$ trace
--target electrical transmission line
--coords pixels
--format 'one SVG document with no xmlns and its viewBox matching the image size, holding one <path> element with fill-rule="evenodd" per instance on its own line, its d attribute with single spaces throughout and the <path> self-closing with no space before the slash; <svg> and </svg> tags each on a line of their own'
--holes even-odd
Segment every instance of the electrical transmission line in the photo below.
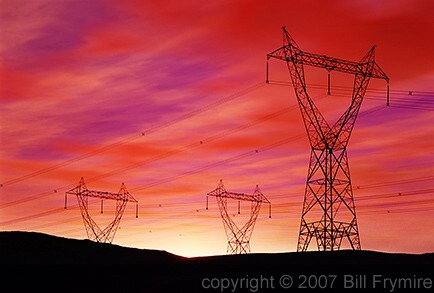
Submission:
<svg viewBox="0 0 434 293">
<path fill-rule="evenodd" d="M 297 251 L 306 251 L 313 237 L 315 238 L 318 250 L 326 251 L 331 250 L 339 250 L 343 239 L 346 238 L 353 249 L 359 250 L 361 247 L 347 154 L 347 146 L 370 79 L 374 78 L 385 79 L 389 84 L 389 78 L 375 62 L 375 46 L 358 62 L 349 61 L 306 52 L 302 51 L 283 26 L 283 46 L 275 50 L 267 55 L 267 81 L 268 79 L 268 59 L 273 58 L 286 62 L 309 140 L 311 145 L 311 152 L 298 240 Z M 330 80 L 330 71 L 337 71 L 354 75 L 355 79 L 353 88 L 351 104 L 334 125 L 330 125 L 322 115 L 307 91 L 304 70 L 304 65 L 326 69 Z M 330 81 L 328 87 L 328 93 L 330 93 Z M 389 93 L 387 99 L 387 104 L 389 104 Z"/>
<path fill-rule="evenodd" d="M 212 109 L 241 97 L 264 86 L 262 82 L 260 83 L 256 83 L 246 88 L 235 93 L 217 100 L 207 105 L 184 114 L 170 121 L 151 127 L 140 133 L 131 135 L 115 142 L 101 147 L 76 157 L 48 167 L 14 178 L 5 181 L 0 184 L 0 187 L 4 187 L 10 185 L 27 180 L 34 177 L 53 171 L 72 164 L 79 161 L 95 156 L 115 148 L 129 143 L 142 137 L 169 127 L 175 124 L 189 119 Z"/>
<path fill-rule="evenodd" d="M 151 127 L 140 133 L 134 134 L 112 143 L 101 147 L 76 157 L 24 175 L 7 180 L 1 183 L 0 187 L 9 186 L 52 171 L 59 169 L 77 162 L 100 154 L 131 142 L 180 122 L 184 121 L 209 110 L 234 100 L 262 87 L 264 84 L 256 83 L 248 87 L 233 94 L 185 114 L 178 117 L 165 123 Z M 427 111 L 434 111 L 434 106 L 429 103 L 434 103 L 434 100 L 422 99 L 419 98 L 414 101 L 394 96 L 430 97 L 434 96 L 434 92 L 413 90 L 396 89 L 390 91 L 390 102 L 389 106 L 399 108 Z M 293 86 L 291 83 L 284 81 L 268 80 L 269 84 L 274 85 L 289 86 Z M 309 87 L 319 89 L 327 89 L 326 86 L 318 84 L 305 84 Z M 351 90 L 351 87 L 339 86 L 334 86 L 338 92 Z M 368 92 L 383 94 L 385 90 L 375 89 L 367 89 Z M 380 100 L 380 95 L 378 98 L 372 97 L 365 97 L 365 99 Z"/>
<path fill-rule="evenodd" d="M 189 150 L 197 148 L 221 139 L 227 136 L 254 126 L 272 119 L 287 113 L 296 109 L 296 106 L 290 106 L 260 117 L 246 124 L 227 129 L 199 140 L 185 145 L 177 149 L 166 152 L 155 156 L 148 159 L 125 166 L 87 179 L 86 182 L 92 182 L 118 174 L 152 163 L 177 155 Z M 0 209 L 11 206 L 27 202 L 51 195 L 60 191 L 72 188 L 75 185 L 66 185 L 54 189 L 50 192 L 40 193 L 6 203 L 0 205 Z"/>
<path fill-rule="evenodd" d="M 159 180 L 140 187 L 133 188 L 132 191 L 145 190 L 166 183 L 174 181 L 182 177 L 189 175 L 200 173 L 200 172 L 214 168 L 226 163 L 234 161 L 257 153 L 257 151 L 261 152 L 302 138 L 304 135 L 298 135 L 289 138 L 281 142 L 269 145 L 259 149 L 228 158 L 224 160 L 209 164 L 203 167 L 165 178 Z M 43 197 L 56 194 L 60 191 L 72 188 L 75 185 L 66 185 L 64 186 L 60 186 L 54 189 L 50 192 L 46 192 L 35 194 L 25 198 L 6 203 L 0 206 L 0 208 L 3 208 L 39 199 Z M 10 220 L 0 223 L 2 225 L 9 225 L 24 222 L 62 212 L 64 209 L 56 209 L 39 213 L 19 218 Z M 412 178 L 380 183 L 386 185 L 391 185 L 405 183 L 409 181 L 431 180 L 431 177 L 423 178 L 416 177 L 418 178 Z M 233 128 L 210 137 L 222 137 L 225 132 L 231 133 L 237 128 Z M 263 118 L 278 115 L 281 111 L 264 116 Z M 358 115 L 370 113 L 373 110 L 364 110 Z M 89 181 L 96 181 L 103 177 L 97 176 L 99 178 L 90 178 L 94 180 L 86 180 Z M 369 186 L 362 185 L 360 188 L 369 188 Z M 251 125 L 256 124 L 256 120 L 248 124 Z M 157 157 L 149 159 L 152 161 L 158 159 Z M 202 141 L 208 142 L 207 137 Z M 59 223 L 53 223 L 53 225 L 57 225 Z M 258 121 L 262 121 L 261 117 Z M 113 174 L 113 171 L 109 173 Z"/>
<path fill-rule="evenodd" d="M 134 192 L 147 189 L 177 180 L 183 177 L 199 173 L 237 160 L 262 153 L 303 138 L 302 134 L 293 136 L 263 146 L 216 162 L 194 169 L 164 178 L 148 184 L 138 187 L 129 189 Z M 0 223 L 1 226 L 6 225 L 14 224 L 25 221 L 29 221 L 33 219 L 61 212 L 65 209 L 61 208 L 58 208 L 52 210 L 31 215 L 16 219 L 9 220 L 4 222 Z"/>
<path fill-rule="evenodd" d="M 420 205 L 428 200 L 419 199 L 408 201 L 401 201 L 405 197 L 411 197 L 415 195 L 434 193 L 434 189 L 422 190 L 412 190 L 381 194 L 376 194 L 358 197 L 358 201 L 369 202 L 387 198 L 394 199 L 399 199 L 399 202 L 387 204 L 383 207 L 385 214 L 397 214 L 419 212 L 427 212 L 432 211 L 434 207 Z M 53 210 L 3 222 L 1 226 L 23 222 L 33 222 L 39 218 L 50 216 L 63 211 L 63 208 L 58 208 Z M 378 185 L 385 186 L 396 186 L 404 184 L 409 184 L 434 180 L 432 176 L 428 177 L 417 177 L 391 181 L 379 182 Z M 299 204 L 295 201 L 293 202 L 285 202 L 274 204 L 273 213 L 279 215 L 285 215 L 296 212 L 292 209 Z M 52 221 L 42 224 L 25 227 L 26 231 L 63 225 L 67 222 L 75 221 L 76 217 L 60 221 Z M 376 204 L 367 205 L 359 205 L 358 210 L 358 214 L 369 215 L 382 213 Z M 180 208 L 179 214 L 185 214 L 185 208 L 191 205 L 196 206 L 203 202 L 200 200 L 186 202 L 182 202 L 168 204 L 171 206 Z M 288 194 L 287 193 L 280 195 L 271 195 L 273 199 L 293 197 L 294 199 L 298 197 L 299 193 Z M 59 231 L 61 235 L 74 234 L 82 229 L 76 228 L 68 230 L 63 228 Z M 368 188 L 375 187 L 377 183 L 357 186 L 360 190 Z M 168 220 L 173 219 L 174 215 L 172 211 L 166 217 Z M 160 210 L 157 215 L 167 214 L 167 212 Z M 414 206 L 417 205 L 420 207 L 406 207 L 410 205 Z M 78 208 L 78 205 L 74 205 L 73 208 Z M 124 221 L 130 221 L 127 217 Z M 163 208 L 168 207 L 166 203 Z M 395 205 L 399 203 L 399 208 Z M 291 210 L 286 208 L 291 206 Z M 162 221 L 160 217 L 158 221 Z"/>
<path fill-rule="evenodd" d="M 434 99 L 425 99 L 430 97 L 434 97 L 434 92 L 403 90 L 389 90 L 389 97 L 388 106 L 392 107 L 415 110 L 426 111 L 434 111 Z M 384 101 L 384 95 L 387 95 L 387 91 L 378 89 L 366 89 L 366 94 L 364 99 L 373 100 Z M 333 86 L 333 96 L 347 97 L 347 93 L 353 90 L 351 87 L 343 86 Z M 278 80 L 268 80 L 268 84 L 278 86 L 286 86 L 295 87 L 291 82 L 289 82 Z M 315 89 L 321 89 L 329 91 L 329 86 L 326 86 L 318 84 L 312 84 L 306 83 L 307 87 Z"/>
</svg>

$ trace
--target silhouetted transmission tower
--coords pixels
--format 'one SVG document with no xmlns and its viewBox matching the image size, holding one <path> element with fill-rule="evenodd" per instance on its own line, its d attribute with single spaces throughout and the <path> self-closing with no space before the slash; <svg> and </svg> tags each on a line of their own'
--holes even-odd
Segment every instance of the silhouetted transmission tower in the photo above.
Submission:
<svg viewBox="0 0 434 293">
<path fill-rule="evenodd" d="M 271 204 L 268 200 L 262 193 L 257 185 L 253 194 L 249 195 L 242 193 L 227 192 L 221 179 L 217 187 L 217 188 L 207 194 L 207 203 L 206 208 L 208 211 L 208 196 L 214 196 L 217 200 L 225 231 L 228 241 L 227 254 L 237 254 L 250 253 L 250 240 L 262 203 L 266 203 L 269 204 L 269 216 L 271 219 Z M 227 210 L 227 199 L 231 199 L 238 200 L 238 214 L 240 214 L 240 201 L 251 201 L 251 212 L 249 220 L 240 229 L 232 219 Z"/>
<path fill-rule="evenodd" d="M 343 238 L 347 238 L 352 249 L 361 249 L 347 154 L 347 145 L 366 91 L 370 78 L 385 79 L 389 84 L 389 79 L 379 66 L 374 62 L 374 54 L 375 46 L 358 62 L 349 61 L 306 52 L 302 51 L 283 26 L 283 46 L 275 50 L 267 55 L 267 84 L 268 82 L 268 62 L 269 58 L 275 58 L 286 62 L 298 102 L 311 147 L 311 153 L 299 234 L 297 251 L 307 251 L 312 238 L 316 239 L 318 250 L 339 250 Z M 322 115 L 307 91 L 304 72 L 304 65 L 327 69 L 329 75 L 332 70 L 355 75 L 351 104 L 334 125 L 329 125 Z M 388 101 L 389 86 L 387 86 L 387 103 Z"/>
<path fill-rule="evenodd" d="M 112 243 L 125 209 L 127 202 L 136 202 L 136 219 L 138 216 L 138 202 L 127 190 L 123 183 L 118 193 L 113 193 L 98 191 L 88 190 L 86 186 L 83 178 L 81 178 L 79 185 L 65 193 L 65 210 L 67 207 L 67 194 L 76 195 L 78 201 L 84 224 L 88 238 L 93 241 L 105 243 Z M 90 197 L 101 198 L 101 213 L 103 213 L 103 199 L 116 200 L 116 205 L 115 218 L 105 229 L 101 229 L 91 217 L 88 210 L 88 198 Z"/>
</svg>

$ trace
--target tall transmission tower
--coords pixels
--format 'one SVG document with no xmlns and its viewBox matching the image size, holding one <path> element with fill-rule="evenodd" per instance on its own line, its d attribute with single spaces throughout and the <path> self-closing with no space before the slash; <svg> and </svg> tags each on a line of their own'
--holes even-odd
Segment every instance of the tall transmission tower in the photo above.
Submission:
<svg viewBox="0 0 434 293">
<path fill-rule="evenodd" d="M 252 195 L 241 193 L 227 192 L 221 179 L 217 187 L 217 188 L 207 194 L 206 208 L 208 211 L 208 196 L 212 196 L 216 197 L 228 242 L 227 250 L 227 254 L 237 254 L 250 253 L 250 239 L 259 213 L 262 203 L 266 203 L 269 204 L 269 216 L 271 219 L 271 203 L 262 193 L 257 185 Z M 238 214 L 240 214 L 240 201 L 251 201 L 251 210 L 250 217 L 246 223 L 240 228 L 238 227 L 229 214 L 227 208 L 227 200 L 229 199 L 238 200 Z"/>
<path fill-rule="evenodd" d="M 285 61 L 287 65 L 311 147 L 311 151 L 300 226 L 297 251 L 307 251 L 312 238 L 316 239 L 318 250 L 325 251 L 339 250 L 343 239 L 348 239 L 351 248 L 359 251 L 361 247 L 347 154 L 347 145 L 362 103 L 370 78 L 382 79 L 387 81 L 387 106 L 389 102 L 389 78 L 375 62 L 375 46 L 358 62 L 349 61 L 306 52 L 301 50 L 283 26 L 283 46 L 275 50 L 267 55 L 267 84 L 268 82 L 268 59 L 273 58 Z M 338 120 L 332 125 L 327 123 L 307 91 L 304 70 L 304 65 L 327 69 L 329 73 L 328 93 L 330 93 L 330 71 L 336 71 L 354 75 L 354 82 L 350 105 Z"/>
<path fill-rule="evenodd" d="M 76 195 L 79 205 L 87 235 L 89 239 L 97 242 L 108 243 L 112 243 L 125 209 L 127 202 L 136 202 L 136 219 L 138 216 L 138 202 L 127 190 L 123 182 L 118 193 L 114 193 L 99 191 L 88 190 L 82 176 L 78 186 L 70 190 L 65 193 L 65 210 L 67 207 L 67 195 Z M 116 204 L 115 217 L 111 223 L 109 223 L 107 227 L 103 229 L 100 228 L 90 215 L 88 209 L 88 201 L 89 197 L 101 198 L 101 213 L 103 213 L 103 199 L 115 200 Z"/>
</svg>

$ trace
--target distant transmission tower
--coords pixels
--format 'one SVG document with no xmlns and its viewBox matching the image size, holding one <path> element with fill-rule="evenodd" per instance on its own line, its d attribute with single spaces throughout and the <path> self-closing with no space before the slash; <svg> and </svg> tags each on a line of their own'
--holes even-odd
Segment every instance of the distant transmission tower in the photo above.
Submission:
<svg viewBox="0 0 434 293">
<path fill-rule="evenodd" d="M 123 183 L 118 193 L 113 193 L 98 191 L 88 190 L 86 186 L 83 178 L 81 178 L 79 185 L 65 193 L 65 210 L 67 207 L 67 195 L 76 195 L 78 201 L 84 224 L 88 238 L 93 241 L 105 243 L 112 243 L 125 209 L 127 202 L 136 202 L 136 219 L 138 216 L 138 202 L 127 190 Z M 103 213 L 103 199 L 116 200 L 116 205 L 115 218 L 105 229 L 101 229 L 91 217 L 88 210 L 88 198 L 90 197 L 101 198 L 101 213 Z"/>
<path fill-rule="evenodd" d="M 283 46 L 275 50 L 267 55 L 267 84 L 268 82 L 268 59 L 273 58 L 285 61 L 287 64 L 311 147 L 311 153 L 299 234 L 297 251 L 307 251 L 312 238 L 316 239 L 318 250 L 325 251 L 339 250 L 343 238 L 347 238 L 352 249 L 360 250 L 361 248 L 347 155 L 347 145 L 364 97 L 370 78 L 376 78 L 386 80 L 389 84 L 389 79 L 379 66 L 374 62 L 374 54 L 375 46 L 358 62 L 349 61 L 306 52 L 302 51 L 283 26 Z M 324 118 L 307 92 L 304 71 L 304 65 L 323 68 L 329 72 L 329 82 L 331 70 L 355 75 L 351 104 L 334 125 L 330 126 Z M 387 105 L 389 101 L 389 86 L 387 86 Z M 327 88 L 330 94 L 330 81 Z"/>
<path fill-rule="evenodd" d="M 217 188 L 207 194 L 206 208 L 208 211 L 208 196 L 212 196 L 216 197 L 218 204 L 228 242 L 227 250 L 227 254 L 237 254 L 250 253 L 250 240 L 260 209 L 262 203 L 266 203 L 269 204 L 269 216 L 271 219 L 271 203 L 262 193 L 257 185 L 253 194 L 249 195 L 242 193 L 235 193 L 226 191 L 226 190 L 221 179 L 217 187 Z M 238 214 L 240 214 L 240 201 L 251 201 L 251 212 L 250 217 L 246 224 L 240 228 L 235 223 L 230 216 L 227 210 L 227 199 L 231 199 L 238 200 Z"/>
</svg>

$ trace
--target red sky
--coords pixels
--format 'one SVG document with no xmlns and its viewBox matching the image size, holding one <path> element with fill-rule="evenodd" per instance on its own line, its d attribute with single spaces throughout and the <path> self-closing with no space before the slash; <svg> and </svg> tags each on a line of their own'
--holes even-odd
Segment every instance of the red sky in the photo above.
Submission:
<svg viewBox="0 0 434 293">
<path fill-rule="evenodd" d="M 123 182 L 140 204 L 140 216 L 136 220 L 134 204 L 128 205 L 114 242 L 120 245 L 164 250 L 186 256 L 222 254 L 226 253 L 226 239 L 215 198 L 211 198 L 209 210 L 205 210 L 205 196 L 222 178 L 229 191 L 252 193 L 257 183 L 273 207 L 273 217 L 269 220 L 266 208 L 262 209 L 251 240 L 252 252 L 296 251 L 297 241 L 310 149 L 292 87 L 265 84 L 265 56 L 282 44 L 281 26 L 285 26 L 302 50 L 357 61 L 375 44 L 377 62 L 391 79 L 391 107 L 385 107 L 385 81 L 372 80 L 349 144 L 348 153 L 362 248 L 379 251 L 420 253 L 433 251 L 434 175 L 434 87 L 434 26 L 432 1 L 262 1 L 109 1 L 4 0 L 0 4 L 0 101 L 0 230 L 37 231 L 72 238 L 86 238 L 76 199 L 70 196 L 68 210 L 63 209 L 64 192 L 77 184 L 83 175 L 89 189 L 117 192 Z M 307 82 L 320 88 L 310 92 L 327 119 L 332 120 L 342 113 L 349 102 L 351 80 L 338 73 L 331 74 L 332 96 L 326 96 L 326 71 L 307 70 Z M 105 214 L 99 215 L 99 201 L 91 200 L 89 205 L 96 221 L 102 226 L 112 218 L 113 204 L 105 201 Z M 290 82 L 284 62 L 273 61 L 270 65 L 270 79 Z M 248 204 L 241 206 L 240 222 L 248 215 Z M 237 206 L 235 201 L 230 207 L 235 214 Z"/>
</svg>

